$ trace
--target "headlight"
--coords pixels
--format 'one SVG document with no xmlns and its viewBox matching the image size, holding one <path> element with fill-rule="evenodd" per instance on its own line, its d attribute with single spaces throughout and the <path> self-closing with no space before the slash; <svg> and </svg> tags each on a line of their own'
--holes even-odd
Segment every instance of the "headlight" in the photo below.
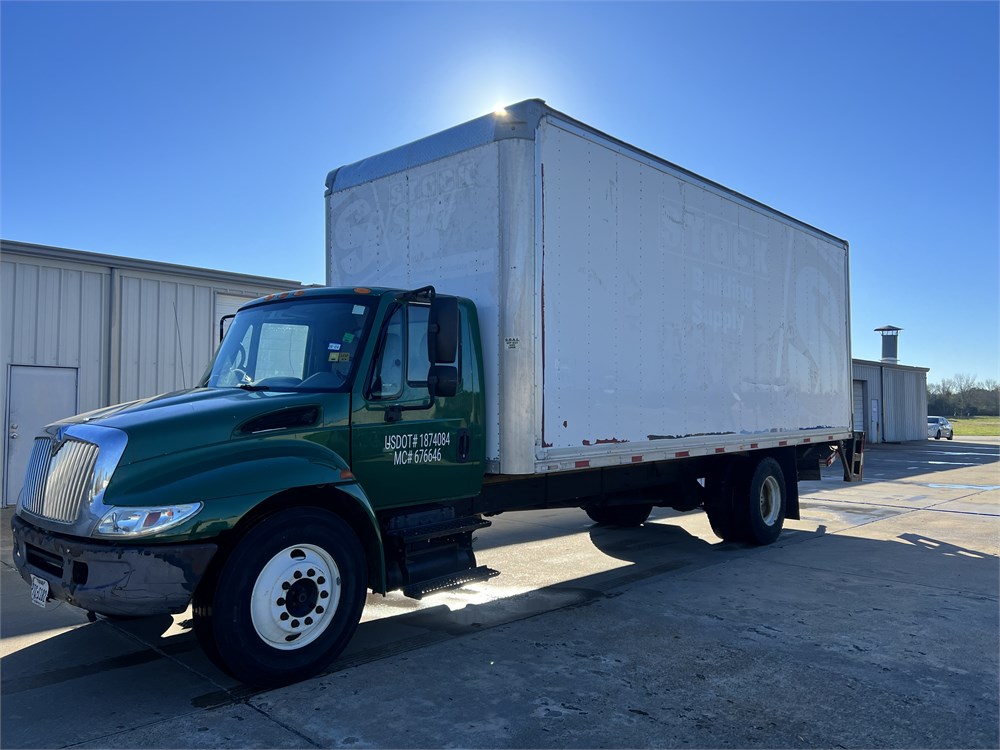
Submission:
<svg viewBox="0 0 1000 750">
<path fill-rule="evenodd" d="M 134 537 L 158 533 L 178 525 L 201 510 L 203 503 L 195 503 L 168 506 L 150 507 L 116 507 L 107 512 L 98 524 L 94 535 L 116 537 Z"/>
</svg>

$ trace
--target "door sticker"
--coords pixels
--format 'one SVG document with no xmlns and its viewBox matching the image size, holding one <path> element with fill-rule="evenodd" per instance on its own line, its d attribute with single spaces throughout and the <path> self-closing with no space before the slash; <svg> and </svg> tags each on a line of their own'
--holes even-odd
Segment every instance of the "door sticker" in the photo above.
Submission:
<svg viewBox="0 0 1000 750">
<path fill-rule="evenodd" d="M 451 445 L 450 432 L 426 432 L 424 433 L 386 435 L 384 441 L 384 452 L 393 454 L 393 466 L 442 462 L 441 447 Z"/>
</svg>

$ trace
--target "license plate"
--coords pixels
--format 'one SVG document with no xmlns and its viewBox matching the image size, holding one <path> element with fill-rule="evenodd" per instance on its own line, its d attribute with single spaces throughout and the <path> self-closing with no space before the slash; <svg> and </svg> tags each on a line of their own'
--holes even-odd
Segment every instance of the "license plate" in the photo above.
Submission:
<svg viewBox="0 0 1000 750">
<path fill-rule="evenodd" d="M 31 578 L 32 582 L 31 589 L 31 602 L 40 607 L 45 608 L 49 593 L 49 582 L 36 576 L 32 575 Z"/>
</svg>

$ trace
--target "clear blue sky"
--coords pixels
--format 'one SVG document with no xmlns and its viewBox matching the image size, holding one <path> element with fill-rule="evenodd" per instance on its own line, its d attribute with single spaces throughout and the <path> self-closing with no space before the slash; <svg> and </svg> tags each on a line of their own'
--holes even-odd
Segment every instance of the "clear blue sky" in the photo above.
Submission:
<svg viewBox="0 0 1000 750">
<path fill-rule="evenodd" d="M 10 239 L 314 282 L 324 281 L 324 179 L 329 170 L 490 112 L 496 104 L 537 97 L 571 116 L 851 241 L 854 356 L 879 359 L 878 325 L 899 325 L 901 361 L 931 368 L 931 382 L 960 373 L 998 379 L 998 247 L 998 108 L 998 2 L 552 3 L 80 3 L 2 2 L 0 234 Z"/>
</svg>

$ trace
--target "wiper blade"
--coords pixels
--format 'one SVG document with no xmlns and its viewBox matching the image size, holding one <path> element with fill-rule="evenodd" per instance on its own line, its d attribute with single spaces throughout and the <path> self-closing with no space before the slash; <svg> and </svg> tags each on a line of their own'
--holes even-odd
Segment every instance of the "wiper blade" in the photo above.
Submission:
<svg viewBox="0 0 1000 750">
<path fill-rule="evenodd" d="M 266 391 L 271 390 L 270 386 L 262 385 L 256 385 L 248 383 L 242 383 L 237 386 L 241 389 L 248 391 Z"/>
</svg>

